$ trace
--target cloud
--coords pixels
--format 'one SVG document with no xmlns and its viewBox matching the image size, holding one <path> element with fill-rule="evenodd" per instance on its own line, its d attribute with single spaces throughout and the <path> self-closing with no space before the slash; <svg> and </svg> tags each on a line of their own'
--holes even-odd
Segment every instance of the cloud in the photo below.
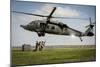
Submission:
<svg viewBox="0 0 100 67">
<path fill-rule="evenodd" d="M 35 12 L 35 13 L 45 15 L 49 15 L 53 9 L 53 7 L 55 7 L 56 6 L 57 8 L 53 15 L 54 16 L 58 16 L 62 17 L 60 16 L 65 17 L 79 17 L 80 16 L 80 12 L 70 7 L 61 7 L 56 5 L 48 4 L 44 4 L 46 5 L 43 5 L 40 9 Z"/>
<path fill-rule="evenodd" d="M 57 5 L 51 4 L 45 4 L 42 6 L 41 7 L 39 10 L 37 9 L 33 12 L 31 13 L 36 14 L 44 15 L 48 16 L 51 12 L 53 9 L 53 7 L 57 7 L 56 11 L 54 12 L 53 16 L 58 17 L 74 17 L 72 18 L 76 17 L 80 17 L 80 13 L 81 15 L 80 11 L 78 11 L 70 7 L 61 7 Z M 43 19 L 47 19 L 45 18 L 36 16 L 32 16 L 23 14 L 16 14 L 17 18 L 15 18 L 20 20 L 22 24 L 26 24 L 32 21 L 33 20 L 38 20 L 41 19 L 39 20 Z M 59 19 L 58 18 L 58 20 L 59 20 Z M 61 20 L 61 19 L 60 18 L 60 20 Z"/>
</svg>

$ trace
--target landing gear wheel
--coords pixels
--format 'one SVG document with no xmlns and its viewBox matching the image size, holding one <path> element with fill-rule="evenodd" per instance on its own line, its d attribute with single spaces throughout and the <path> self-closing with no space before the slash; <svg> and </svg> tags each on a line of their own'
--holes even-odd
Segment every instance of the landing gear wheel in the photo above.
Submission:
<svg viewBox="0 0 100 67">
<path fill-rule="evenodd" d="M 42 32 L 41 35 L 44 36 L 45 36 L 45 33 Z"/>
<path fill-rule="evenodd" d="M 41 32 L 38 32 L 38 36 L 41 37 L 41 36 L 45 36 L 45 33 Z"/>
<path fill-rule="evenodd" d="M 40 34 L 42 33 L 37 32 L 39 33 L 37 33 L 39 37 L 43 36 Z"/>
</svg>

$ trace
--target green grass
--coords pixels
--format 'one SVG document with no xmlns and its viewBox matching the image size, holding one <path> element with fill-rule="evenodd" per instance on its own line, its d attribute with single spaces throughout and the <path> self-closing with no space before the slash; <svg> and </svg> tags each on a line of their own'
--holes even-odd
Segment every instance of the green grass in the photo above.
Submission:
<svg viewBox="0 0 100 67">
<path fill-rule="evenodd" d="M 46 49 L 42 51 L 32 52 L 34 51 L 26 51 L 22 52 L 21 50 L 12 50 L 12 64 L 17 65 L 29 65 L 34 64 L 32 65 L 40 64 L 44 64 L 59 63 L 63 63 L 72 62 L 87 61 L 95 61 L 96 55 L 96 49 L 94 48 L 50 48 Z"/>
</svg>

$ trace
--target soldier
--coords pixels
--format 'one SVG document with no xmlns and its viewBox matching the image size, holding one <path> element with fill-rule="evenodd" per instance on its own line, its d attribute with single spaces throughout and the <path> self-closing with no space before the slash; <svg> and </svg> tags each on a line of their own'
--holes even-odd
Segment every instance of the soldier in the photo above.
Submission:
<svg viewBox="0 0 100 67">
<path fill-rule="evenodd" d="M 31 45 L 27 44 L 23 44 L 22 47 L 22 51 L 30 51 L 31 49 Z"/>
<path fill-rule="evenodd" d="M 22 51 L 24 51 L 24 43 L 22 46 Z"/>
<path fill-rule="evenodd" d="M 39 42 L 37 40 L 36 42 L 36 46 L 34 51 L 37 51 L 39 46 Z"/>
<path fill-rule="evenodd" d="M 45 45 L 45 42 L 43 41 L 41 41 L 39 47 L 39 51 L 42 51 Z"/>
<path fill-rule="evenodd" d="M 36 46 L 34 51 L 38 51 L 36 50 L 42 51 L 45 45 L 45 42 L 43 41 L 38 41 L 40 42 L 36 41 Z"/>
</svg>

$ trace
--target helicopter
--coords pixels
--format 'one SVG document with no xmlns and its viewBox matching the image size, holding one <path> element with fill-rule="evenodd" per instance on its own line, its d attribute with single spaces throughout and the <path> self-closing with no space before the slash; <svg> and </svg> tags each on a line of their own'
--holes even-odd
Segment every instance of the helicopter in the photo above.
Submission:
<svg viewBox="0 0 100 67">
<path fill-rule="evenodd" d="M 25 29 L 25 30 L 32 31 L 33 33 L 33 31 L 37 33 L 39 37 L 41 37 L 45 36 L 45 33 L 59 35 L 67 35 L 68 36 L 73 35 L 79 37 L 81 41 L 83 41 L 82 38 L 82 37 L 87 36 L 89 37 L 94 36 L 93 29 L 95 23 L 92 23 L 91 18 L 89 18 L 90 24 L 85 27 L 88 27 L 86 31 L 84 32 L 79 31 L 68 26 L 68 25 L 61 22 L 53 21 L 49 20 L 52 18 L 56 18 L 69 19 L 65 17 L 56 17 L 52 16 L 55 11 L 57 8 L 58 7 L 53 7 L 53 9 L 49 15 L 48 16 L 36 14 L 22 12 L 14 11 L 11 12 L 17 13 L 29 15 L 41 17 L 46 17 L 46 20 L 35 20 L 30 22 L 29 24 L 25 25 L 21 25 L 19 26 Z M 77 19 L 79 18 L 75 18 L 73 19 Z"/>
</svg>

